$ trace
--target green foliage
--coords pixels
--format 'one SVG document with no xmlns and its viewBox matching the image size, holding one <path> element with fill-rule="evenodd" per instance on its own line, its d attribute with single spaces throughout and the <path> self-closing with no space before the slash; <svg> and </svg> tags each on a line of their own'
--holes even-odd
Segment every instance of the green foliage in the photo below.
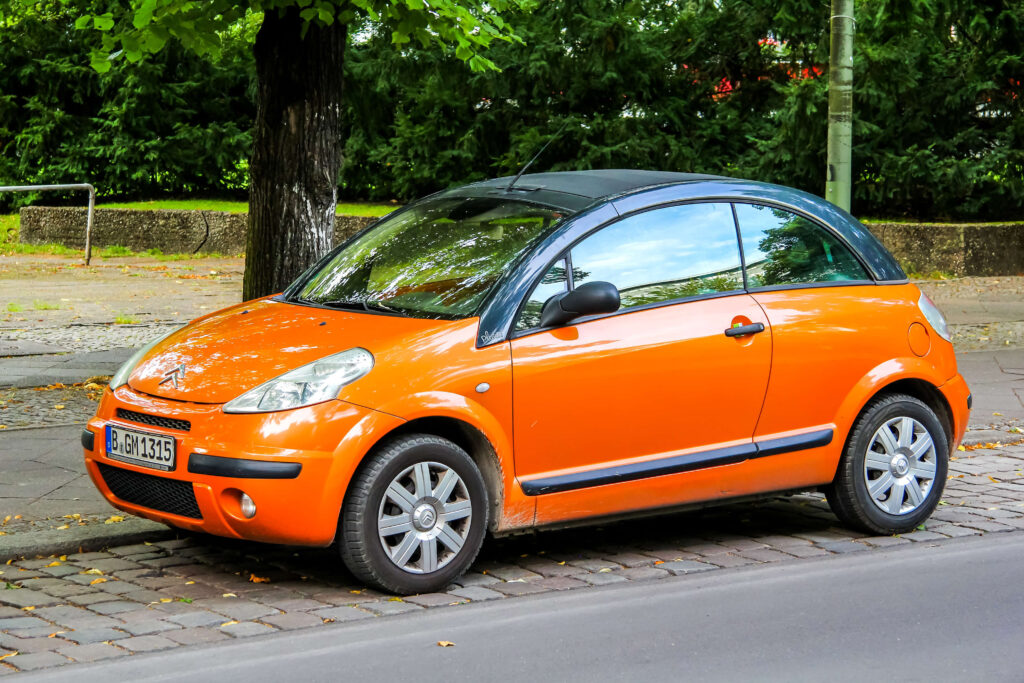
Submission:
<svg viewBox="0 0 1024 683">
<path fill-rule="evenodd" d="M 0 215 L 0 246 L 9 242 L 17 242 L 18 236 L 20 229 L 20 217 L 16 214 L 11 215 Z"/>
<path fill-rule="evenodd" d="M 197 57 L 176 44 L 144 63 L 100 75 L 82 58 L 88 51 L 88 34 L 73 29 L 76 17 L 97 4 L 79 0 L 45 0 L 0 23 L 0 184 L 92 182 L 106 195 L 128 195 L 195 192 L 225 193 L 246 186 L 244 161 L 248 156 L 254 110 L 248 90 L 252 68 L 247 41 L 225 39 L 218 61 Z M 35 198 L 31 195 L 2 194 L 0 206 L 22 205 Z"/>
<path fill-rule="evenodd" d="M 99 31 L 101 44 L 90 52 L 91 67 L 102 73 L 110 70 L 113 63 L 123 58 L 129 62 L 139 62 L 145 55 L 159 53 L 172 37 L 191 52 L 217 57 L 224 49 L 225 35 L 237 30 L 240 23 L 256 27 L 262 20 L 262 13 L 282 11 L 291 7 L 301 8 L 300 16 L 308 24 L 331 25 L 335 23 L 351 24 L 366 19 L 386 28 L 392 43 L 400 46 L 416 42 L 421 48 L 438 47 L 451 48 L 455 56 L 475 71 L 494 69 L 494 64 L 480 53 L 494 41 L 518 41 L 500 14 L 512 7 L 531 5 L 533 0 L 432 0 L 429 4 L 423 0 L 250 0 L 240 3 L 233 0 L 131 0 L 121 16 L 112 12 L 82 11 L 75 22 L 75 28 Z"/>
<path fill-rule="evenodd" d="M 455 184 L 514 172 L 567 123 L 531 171 L 624 167 L 706 172 L 777 182 L 823 193 L 827 116 L 828 0 L 567 0 L 539 3 L 532 12 L 515 12 L 524 2 L 432 2 L 428 13 L 422 0 L 254 0 L 236 5 L 223 0 L 136 0 L 95 4 L 79 0 L 8 0 L 17 10 L 0 18 L 0 182 L 94 181 L 103 191 L 137 198 L 201 193 L 225 196 L 245 187 L 253 115 L 251 43 L 265 12 L 299 4 L 308 22 L 349 22 L 340 194 L 348 200 L 406 200 Z M 858 0 L 855 66 L 854 209 L 857 214 L 922 219 L 1012 219 L 1024 212 L 1024 16 L 1017 4 L 974 0 Z M 83 56 L 95 47 L 96 65 L 125 65 L 98 75 Z M 0 195 L 0 203 L 27 200 L 26 196 Z"/>
<path fill-rule="evenodd" d="M 531 171 L 627 167 L 715 173 L 783 183 L 823 194 L 827 120 L 828 0 L 728 0 L 670 3 L 663 0 L 561 0 L 512 19 L 525 44 L 496 44 L 488 53 L 502 73 L 475 73 L 440 51 L 410 47 L 396 54 L 384 33 L 368 28 L 349 52 L 346 68 L 348 122 L 341 190 L 346 197 L 408 199 L 453 184 L 515 172 L 567 121 L 567 127 Z M 1024 14 L 1007 6 L 974 0 L 869 1 L 858 2 L 855 96 L 855 212 L 875 215 L 956 218 L 1017 216 L 1024 207 L 1024 56 Z"/>
</svg>

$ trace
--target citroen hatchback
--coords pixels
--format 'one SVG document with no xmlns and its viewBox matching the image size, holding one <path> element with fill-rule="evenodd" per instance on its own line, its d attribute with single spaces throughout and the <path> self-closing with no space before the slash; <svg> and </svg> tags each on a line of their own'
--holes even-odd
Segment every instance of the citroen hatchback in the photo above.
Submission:
<svg viewBox="0 0 1024 683">
<path fill-rule="evenodd" d="M 351 572 L 368 584 L 399 593 L 433 591 L 449 585 L 472 563 L 488 531 L 495 535 L 783 492 L 822 489 L 841 522 L 878 535 L 906 531 L 926 520 L 940 499 L 950 453 L 963 436 L 972 398 L 958 370 L 945 320 L 874 237 L 849 214 L 809 194 L 774 185 L 719 177 L 643 171 L 592 171 L 536 174 L 482 182 L 432 195 L 395 212 L 338 246 L 283 292 L 207 315 L 140 350 L 118 371 L 82 437 L 88 471 L 105 498 L 122 510 L 188 530 L 275 543 L 336 547 Z"/>
</svg>

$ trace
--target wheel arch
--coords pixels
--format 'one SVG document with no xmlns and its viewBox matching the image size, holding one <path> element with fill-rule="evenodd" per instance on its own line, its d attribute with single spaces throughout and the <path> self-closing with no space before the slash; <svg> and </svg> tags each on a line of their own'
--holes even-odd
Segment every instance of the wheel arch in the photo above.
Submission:
<svg viewBox="0 0 1024 683">
<path fill-rule="evenodd" d="M 842 448 L 835 452 L 835 467 L 833 479 L 838 471 L 842 455 L 848 446 L 855 426 L 872 402 L 883 396 L 902 393 L 919 399 L 934 412 L 942 427 L 950 448 L 955 442 L 955 422 L 952 409 L 935 380 L 939 379 L 931 369 L 919 360 L 911 363 L 889 361 L 875 368 L 867 374 L 849 395 L 837 414 L 836 425 L 842 437 Z"/>
<path fill-rule="evenodd" d="M 854 424 L 872 402 L 881 397 L 894 394 L 905 394 L 920 400 L 931 409 L 938 419 L 943 428 L 948 444 L 952 445 L 954 441 L 954 420 L 951 407 L 938 387 L 925 380 L 917 378 L 904 378 L 892 382 L 880 388 L 864 402 L 857 414 Z"/>
<path fill-rule="evenodd" d="M 488 495 L 488 529 L 493 532 L 497 529 L 501 520 L 502 506 L 504 498 L 504 474 L 496 451 L 491 442 L 481 430 L 466 421 L 451 416 L 428 416 L 413 419 L 405 422 L 380 435 L 363 457 L 356 469 L 362 468 L 370 456 L 383 444 L 397 437 L 412 434 L 428 434 L 449 440 L 464 450 L 476 464 L 482 475 Z M 345 492 L 346 499 L 354 479 L 354 475 L 350 480 Z"/>
</svg>

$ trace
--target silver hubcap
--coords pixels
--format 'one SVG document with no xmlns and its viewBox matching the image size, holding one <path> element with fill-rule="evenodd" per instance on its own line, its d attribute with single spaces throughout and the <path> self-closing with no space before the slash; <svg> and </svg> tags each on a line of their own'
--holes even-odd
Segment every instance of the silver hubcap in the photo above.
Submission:
<svg viewBox="0 0 1024 683">
<path fill-rule="evenodd" d="M 873 436 L 866 453 L 864 475 L 868 492 L 876 506 L 885 512 L 895 515 L 903 515 L 911 513 L 923 504 L 931 489 L 935 478 L 937 457 L 934 442 L 924 425 L 910 417 L 899 417 L 889 420 L 878 429 Z"/>
<path fill-rule="evenodd" d="M 472 522 L 472 505 L 466 485 L 456 472 L 445 465 L 435 462 L 420 462 L 402 471 L 390 483 L 381 502 L 378 517 L 378 534 L 385 552 L 395 565 L 405 571 L 418 574 L 434 572 L 448 564 L 463 547 Z"/>
</svg>

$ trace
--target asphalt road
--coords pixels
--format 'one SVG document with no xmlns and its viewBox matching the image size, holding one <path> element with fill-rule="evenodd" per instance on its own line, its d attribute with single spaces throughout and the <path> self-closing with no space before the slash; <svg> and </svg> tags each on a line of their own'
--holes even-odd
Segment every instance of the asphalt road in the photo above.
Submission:
<svg viewBox="0 0 1024 683">
<path fill-rule="evenodd" d="M 488 681 L 715 680 L 862 681 L 871 678 L 906 681 L 1022 681 L 1024 673 L 1024 532 L 881 551 L 714 572 L 646 583 L 577 590 L 554 596 L 477 604 L 299 632 L 284 633 L 225 644 L 19 675 L 19 681 L 275 681 Z M 454 647 L 438 647 L 440 640 L 455 642 Z"/>
</svg>

